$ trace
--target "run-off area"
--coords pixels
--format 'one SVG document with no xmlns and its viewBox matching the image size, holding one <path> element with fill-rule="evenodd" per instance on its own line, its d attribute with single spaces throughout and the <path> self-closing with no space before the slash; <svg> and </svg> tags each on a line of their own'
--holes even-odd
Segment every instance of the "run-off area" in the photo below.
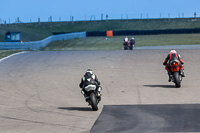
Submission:
<svg viewBox="0 0 200 133">
<path fill-rule="evenodd" d="M 153 104 L 155 105 L 108 105 L 104 106 L 102 112 L 97 120 L 91 130 L 91 133 L 97 133 L 95 132 L 102 133 L 119 133 L 123 132 L 128 133 L 134 133 L 157 132 L 200 132 L 200 104 L 162 104 L 164 105 L 158 104 L 159 105 Z"/>
</svg>

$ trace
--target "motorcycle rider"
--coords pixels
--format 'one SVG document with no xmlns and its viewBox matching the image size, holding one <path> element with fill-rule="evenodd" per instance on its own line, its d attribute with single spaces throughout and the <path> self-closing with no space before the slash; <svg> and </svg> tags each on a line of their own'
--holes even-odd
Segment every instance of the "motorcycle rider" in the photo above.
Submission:
<svg viewBox="0 0 200 133">
<path fill-rule="evenodd" d="M 91 69 L 87 69 L 87 70 L 82 79 L 81 78 L 81 83 L 79 85 L 80 89 L 81 87 L 82 89 L 81 93 L 84 95 L 86 102 L 88 98 L 87 93 L 87 91 L 85 89 L 86 86 L 91 85 L 96 85 L 97 92 L 97 96 L 100 98 L 101 97 L 101 93 L 100 93 L 102 89 L 100 85 L 100 82 L 97 77 L 93 72 Z"/>
<path fill-rule="evenodd" d="M 123 41 L 124 50 L 127 50 L 128 48 L 129 40 L 127 36 L 126 36 Z"/>
<path fill-rule="evenodd" d="M 133 36 L 129 42 L 130 46 L 130 51 L 131 49 L 132 51 L 135 44 L 135 40 Z"/>
<path fill-rule="evenodd" d="M 164 66 L 165 64 L 165 69 L 166 69 L 168 73 L 169 79 L 168 81 L 171 82 L 171 80 L 172 74 L 170 68 L 171 70 L 169 62 L 172 60 L 177 59 L 180 61 L 180 75 L 181 73 L 182 77 L 185 77 L 184 72 L 184 65 L 183 67 L 184 62 L 181 58 L 181 56 L 173 49 L 172 49 L 166 58 L 163 63 Z"/>
</svg>

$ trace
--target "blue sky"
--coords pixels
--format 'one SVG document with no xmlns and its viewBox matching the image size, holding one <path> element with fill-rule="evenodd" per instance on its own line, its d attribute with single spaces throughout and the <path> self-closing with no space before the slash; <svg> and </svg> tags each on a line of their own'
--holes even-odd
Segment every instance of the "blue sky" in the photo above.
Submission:
<svg viewBox="0 0 200 133">
<path fill-rule="evenodd" d="M 0 17 L 1 21 L 5 20 L 8 22 L 14 22 L 18 16 L 22 22 L 33 22 L 38 21 L 38 16 L 41 21 L 47 21 L 51 15 L 54 21 L 70 21 L 70 16 L 74 16 L 74 20 L 88 20 L 92 19 L 99 20 L 101 19 L 101 14 L 104 14 L 104 20 L 107 13 L 108 15 L 108 19 L 119 19 L 124 18 L 122 19 L 130 18 L 128 19 L 139 18 L 160 18 L 160 17 L 164 18 L 171 17 L 169 18 L 182 17 L 193 17 L 196 11 L 198 18 L 200 15 L 200 0 L 97 0 L 40 0 L 0 0 Z"/>
</svg>

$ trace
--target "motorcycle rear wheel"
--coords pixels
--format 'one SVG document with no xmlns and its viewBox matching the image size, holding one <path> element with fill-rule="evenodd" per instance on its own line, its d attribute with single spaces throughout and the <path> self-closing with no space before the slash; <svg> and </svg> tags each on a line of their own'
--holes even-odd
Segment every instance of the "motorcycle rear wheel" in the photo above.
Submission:
<svg viewBox="0 0 200 133">
<path fill-rule="evenodd" d="M 180 77 L 179 72 L 174 72 L 173 74 L 174 82 L 176 87 L 179 88 L 181 87 L 181 83 L 180 79 L 179 75 Z"/>
</svg>

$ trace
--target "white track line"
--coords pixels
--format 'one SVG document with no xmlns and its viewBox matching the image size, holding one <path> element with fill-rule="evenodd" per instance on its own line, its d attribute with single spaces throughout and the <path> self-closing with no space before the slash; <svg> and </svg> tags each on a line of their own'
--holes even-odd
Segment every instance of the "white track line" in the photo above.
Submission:
<svg viewBox="0 0 200 133">
<path fill-rule="evenodd" d="M 16 53 L 8 56 L 1 59 L 0 60 L 1 63 L 2 61 L 7 59 L 13 56 L 20 54 L 26 53 L 28 51 L 24 51 L 22 52 Z"/>
</svg>

